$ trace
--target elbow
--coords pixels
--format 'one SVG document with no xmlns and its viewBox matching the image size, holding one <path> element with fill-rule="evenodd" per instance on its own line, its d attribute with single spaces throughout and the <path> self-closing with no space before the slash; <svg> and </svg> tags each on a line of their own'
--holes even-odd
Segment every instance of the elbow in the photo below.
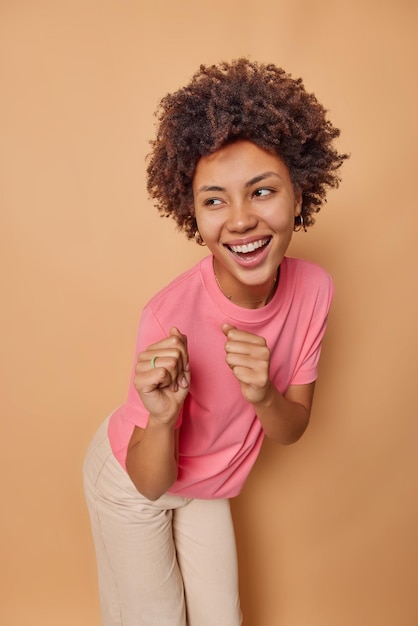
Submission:
<svg viewBox="0 0 418 626">
<path fill-rule="evenodd" d="M 162 497 L 174 483 L 177 477 L 177 472 L 176 470 L 171 477 L 162 477 L 158 480 L 144 480 L 144 476 L 142 474 L 139 478 L 135 472 L 131 472 L 128 468 L 127 472 L 130 479 L 139 494 L 148 500 L 155 501 Z"/>
<path fill-rule="evenodd" d="M 294 433 L 286 438 L 286 437 L 281 441 L 279 441 L 280 444 L 286 446 L 290 446 L 296 443 L 300 440 L 306 429 L 306 428 L 301 431 L 297 433 Z"/>
<path fill-rule="evenodd" d="M 171 484 L 166 487 L 154 485 L 143 485 L 137 483 L 130 477 L 132 482 L 139 494 L 148 500 L 153 501 L 157 500 L 164 495 L 171 486 Z"/>
<path fill-rule="evenodd" d="M 138 489 L 140 488 L 136 487 L 138 492 L 139 493 L 145 498 L 150 501 L 157 501 L 163 494 L 164 496 L 165 491 L 163 492 L 158 491 L 154 490 Z"/>
<path fill-rule="evenodd" d="M 297 424 L 292 424 L 291 427 L 281 429 L 270 434 L 266 432 L 266 436 L 274 441 L 279 444 L 285 446 L 289 446 L 298 442 L 301 438 L 305 432 L 308 426 L 309 422 L 309 418 L 305 421 L 301 422 Z"/>
<path fill-rule="evenodd" d="M 288 434 L 284 434 L 272 436 L 267 435 L 267 437 L 276 443 L 282 446 L 290 446 L 298 442 L 300 438 L 301 438 L 303 433 L 299 433 L 298 435 L 294 434 L 290 435 Z"/>
</svg>

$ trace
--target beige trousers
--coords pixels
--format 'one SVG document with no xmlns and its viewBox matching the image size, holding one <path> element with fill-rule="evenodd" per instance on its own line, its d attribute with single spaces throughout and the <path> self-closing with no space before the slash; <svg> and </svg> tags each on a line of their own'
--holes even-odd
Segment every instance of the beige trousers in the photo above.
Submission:
<svg viewBox="0 0 418 626">
<path fill-rule="evenodd" d="M 83 467 L 85 491 L 90 515 L 98 565 L 99 588 L 104 626 L 238 626 L 242 623 L 239 602 L 235 539 L 228 500 L 201 500 L 184 498 L 167 494 L 156 501 L 149 501 L 140 494 L 114 457 L 107 439 L 107 419 L 96 434 L 89 448 Z"/>
</svg>

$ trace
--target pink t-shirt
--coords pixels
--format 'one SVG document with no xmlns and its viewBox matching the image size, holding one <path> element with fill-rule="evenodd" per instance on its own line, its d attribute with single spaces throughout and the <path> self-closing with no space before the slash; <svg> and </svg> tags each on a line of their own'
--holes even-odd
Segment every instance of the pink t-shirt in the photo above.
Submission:
<svg viewBox="0 0 418 626">
<path fill-rule="evenodd" d="M 292 385 L 308 384 L 316 379 L 322 339 L 333 291 L 332 280 L 323 269 L 307 261 L 286 257 L 282 260 L 278 287 L 272 300 L 263 308 L 249 309 L 237 306 L 223 295 L 215 280 L 212 256 L 208 256 L 188 271 L 178 277 L 155 296 L 143 309 L 136 347 L 136 354 L 169 334 L 170 327 L 176 326 L 187 336 L 191 376 L 191 386 L 178 422 L 180 429 L 178 479 L 170 489 L 170 493 L 192 498 L 230 498 L 239 493 L 258 455 L 263 439 L 263 430 L 252 405 L 243 399 L 238 382 L 226 363 L 224 346 L 226 339 L 221 329 L 222 324 L 227 323 L 265 338 L 271 353 L 270 377 L 282 394 Z M 127 401 L 111 415 L 108 432 L 110 444 L 114 454 L 124 469 L 128 443 L 135 425 L 145 428 L 149 416 L 132 384 L 133 372 Z"/>
</svg>

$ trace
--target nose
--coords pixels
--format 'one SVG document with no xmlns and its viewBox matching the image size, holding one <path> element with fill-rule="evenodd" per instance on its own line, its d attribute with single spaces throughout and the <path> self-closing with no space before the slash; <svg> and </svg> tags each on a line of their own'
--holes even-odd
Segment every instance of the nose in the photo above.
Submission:
<svg viewBox="0 0 418 626">
<path fill-rule="evenodd" d="M 230 232 L 245 232 L 256 227 L 258 223 L 258 219 L 248 202 L 242 201 L 235 201 L 230 203 L 226 225 Z"/>
</svg>

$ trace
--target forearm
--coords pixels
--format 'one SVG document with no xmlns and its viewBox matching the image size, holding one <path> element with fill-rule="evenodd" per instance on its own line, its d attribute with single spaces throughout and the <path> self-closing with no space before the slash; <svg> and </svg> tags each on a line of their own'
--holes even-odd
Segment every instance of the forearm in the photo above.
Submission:
<svg viewBox="0 0 418 626">
<path fill-rule="evenodd" d="M 262 425 L 267 437 L 281 444 L 286 445 L 296 442 L 303 434 L 309 422 L 310 414 L 310 405 L 306 406 L 302 403 L 288 398 L 280 393 L 272 383 L 271 387 L 264 401 L 254 405 L 258 417 Z"/>
<path fill-rule="evenodd" d="M 178 468 L 177 464 L 176 439 L 177 432 L 172 425 L 159 422 L 150 416 L 147 427 L 143 430 L 140 440 L 129 447 L 126 462 L 127 471 L 133 483 L 140 493 L 150 500 L 155 500 L 162 496 L 173 484 L 177 477 Z"/>
</svg>

